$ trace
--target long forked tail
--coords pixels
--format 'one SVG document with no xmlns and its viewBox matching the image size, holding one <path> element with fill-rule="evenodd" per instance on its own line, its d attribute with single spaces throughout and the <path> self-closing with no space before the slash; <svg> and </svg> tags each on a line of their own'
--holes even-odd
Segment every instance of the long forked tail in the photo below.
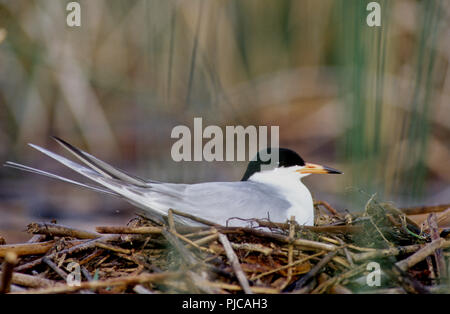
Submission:
<svg viewBox="0 0 450 314">
<path fill-rule="evenodd" d="M 79 149 L 59 138 L 54 136 L 53 139 L 55 139 L 59 144 L 92 169 L 108 178 L 114 178 L 133 185 L 143 187 L 147 187 L 149 186 L 147 182 L 137 177 L 130 175 L 119 169 L 110 165 L 87 153 Z M 32 147 L 37 148 L 33 144 Z"/>
<path fill-rule="evenodd" d="M 72 161 L 37 145 L 29 144 L 30 146 L 61 163 L 73 170 L 86 177 L 103 186 L 102 188 L 72 180 L 55 174 L 10 161 L 6 162 L 5 166 L 25 171 L 42 175 L 70 183 L 96 191 L 122 197 L 130 200 L 134 199 L 136 195 L 133 189 L 138 188 L 149 187 L 151 183 L 155 183 L 157 181 L 151 181 L 147 182 L 139 178 L 130 175 L 108 164 L 85 152 L 56 137 L 53 137 L 58 143 L 83 162 L 87 167 Z"/>
<path fill-rule="evenodd" d="M 4 165 L 4 166 L 24 171 L 41 175 L 69 183 L 82 187 L 99 192 L 116 196 L 120 196 L 119 195 L 111 191 L 94 186 L 89 184 L 83 183 L 63 177 L 52 173 L 34 168 L 21 164 L 9 161 L 7 161 Z"/>
<path fill-rule="evenodd" d="M 161 216 L 168 215 L 164 207 L 154 206 L 151 195 L 155 192 L 153 187 L 158 186 L 160 182 L 156 181 L 146 181 L 130 175 L 69 144 L 58 138 L 54 138 L 57 142 L 83 162 L 87 167 L 66 158 L 34 144 L 29 144 L 30 146 L 84 176 L 102 186 L 100 187 L 75 181 L 55 174 L 12 162 L 6 162 L 5 166 L 14 168 L 25 171 L 42 175 L 70 183 L 99 192 L 113 195 L 126 200 L 144 211 L 146 216 L 156 222 L 162 222 Z"/>
</svg>

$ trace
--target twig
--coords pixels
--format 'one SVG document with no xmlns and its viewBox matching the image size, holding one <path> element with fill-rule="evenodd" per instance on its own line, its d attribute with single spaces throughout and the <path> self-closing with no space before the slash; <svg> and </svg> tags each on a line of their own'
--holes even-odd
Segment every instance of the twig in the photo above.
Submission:
<svg viewBox="0 0 450 314">
<path fill-rule="evenodd" d="M 218 238 L 218 234 L 216 230 L 215 233 L 212 234 L 203 238 L 199 239 L 193 242 L 198 245 L 203 245 L 207 243 L 211 242 L 217 239 Z"/>
<path fill-rule="evenodd" d="M 211 228 L 209 229 L 200 231 L 191 233 L 184 234 L 184 236 L 190 238 L 199 237 L 203 237 L 208 235 L 213 234 L 217 232 L 218 231 L 213 228 Z"/>
<path fill-rule="evenodd" d="M 191 240 L 184 236 L 178 233 L 175 227 L 175 224 L 173 216 L 173 210 L 171 209 L 169 209 L 168 214 L 169 232 L 183 241 L 196 248 L 199 250 L 204 251 L 206 251 L 210 253 L 215 253 L 213 252 L 207 248 L 204 248 L 200 246 Z"/>
<path fill-rule="evenodd" d="M 203 281 L 202 283 L 209 286 L 226 290 L 235 291 L 239 291 L 243 290 L 242 286 L 225 283 L 217 282 Z M 255 286 L 254 287 L 250 287 L 252 293 L 261 294 L 275 294 L 280 293 L 278 289 L 263 287 L 259 287 Z"/>
<path fill-rule="evenodd" d="M 362 231 L 363 227 L 359 225 L 332 225 L 310 226 L 299 226 L 297 223 L 295 226 L 295 230 L 298 231 L 306 230 L 314 232 L 333 233 L 356 233 Z M 278 228 L 284 230 L 289 230 L 290 226 L 288 223 L 279 223 L 268 221 L 258 219 L 254 219 L 260 227 L 273 228 Z"/>
<path fill-rule="evenodd" d="M 314 204 L 314 206 L 320 206 L 320 205 L 325 207 L 331 214 L 339 218 L 341 218 L 341 216 L 328 202 L 324 201 L 315 201 Z"/>
<path fill-rule="evenodd" d="M 12 277 L 12 283 L 15 284 L 22 286 L 35 288 L 44 287 L 48 287 L 52 286 L 56 284 L 54 281 L 42 278 L 35 276 L 24 274 L 16 272 L 13 272 Z M 3 277 L 3 272 L 0 272 L 0 273 Z"/>
<path fill-rule="evenodd" d="M 188 266 L 192 266 L 200 263 L 201 261 L 196 257 L 179 241 L 177 237 L 173 235 L 170 231 L 164 230 L 163 231 L 163 235 L 168 241 L 180 254 L 182 259 L 186 262 Z"/>
<path fill-rule="evenodd" d="M 173 209 L 171 209 L 174 215 L 175 213 L 176 215 L 191 219 L 191 220 L 210 226 L 219 226 L 221 225 L 208 221 L 208 220 L 197 217 L 196 216 L 181 212 L 177 210 Z"/>
<path fill-rule="evenodd" d="M 73 242 L 78 244 L 73 246 L 69 248 L 63 250 L 59 252 L 54 252 L 48 255 L 47 258 L 52 258 L 59 254 L 71 254 L 85 250 L 95 247 L 98 242 L 109 241 L 114 241 L 120 239 L 120 235 L 107 235 L 102 237 L 90 240 L 79 240 Z M 31 262 L 21 265 L 16 268 L 16 271 L 22 271 L 36 266 L 43 262 L 41 257 Z M 81 241 L 85 241 L 80 243 L 79 242 Z"/>
<path fill-rule="evenodd" d="M 333 251 L 331 252 L 330 252 L 324 257 L 306 274 L 295 283 L 295 287 L 294 290 L 298 290 L 302 288 L 305 284 L 307 284 L 309 280 L 313 278 L 324 266 L 326 266 L 337 253 L 337 251 Z"/>
<path fill-rule="evenodd" d="M 445 210 L 448 208 L 450 208 L 450 204 L 442 204 L 444 205 L 428 206 L 421 206 L 417 207 L 405 208 L 400 209 L 404 214 L 409 215 L 425 214 L 435 212 L 440 212 Z"/>
<path fill-rule="evenodd" d="M 446 264 L 445 259 L 443 255 L 443 249 L 439 248 L 435 250 L 434 255 L 436 261 L 437 275 L 439 279 L 443 279 L 444 281 L 448 277 Z M 434 241 L 439 239 L 440 238 L 437 220 L 436 216 L 433 212 L 428 216 L 427 220 L 430 231 L 431 239 Z"/>
<path fill-rule="evenodd" d="M 97 247 L 111 251 L 124 254 L 131 254 L 131 250 L 127 249 L 124 249 L 120 247 L 104 243 L 100 242 L 97 242 L 96 245 Z"/>
<path fill-rule="evenodd" d="M 322 255 L 326 252 L 322 251 L 317 253 L 303 258 L 293 262 L 290 264 L 279 267 L 275 269 L 273 269 L 264 273 L 262 273 L 256 276 L 251 278 L 252 280 L 256 280 L 263 277 L 280 271 L 303 263 L 309 260 Z"/>
<path fill-rule="evenodd" d="M 415 252 L 424 246 L 419 244 L 415 244 L 413 245 L 396 247 L 392 247 L 388 249 L 383 249 L 360 253 L 354 254 L 356 253 L 350 253 L 354 261 L 357 262 L 365 261 L 365 260 L 381 258 L 389 256 L 395 256 L 410 253 Z"/>
<path fill-rule="evenodd" d="M 330 286 L 334 286 L 337 285 L 344 280 L 352 277 L 360 273 L 365 271 L 366 269 L 367 264 L 362 264 L 343 273 L 334 277 L 330 278 L 327 280 L 319 284 L 312 292 L 313 293 L 324 293 Z"/>
<path fill-rule="evenodd" d="M 291 215 L 290 219 L 290 223 L 289 238 L 291 242 L 294 239 L 295 231 L 295 217 Z M 289 284 L 292 279 L 292 267 L 288 267 L 287 269 L 288 273 L 286 280 L 280 288 L 280 290 L 282 290 Z M 293 263 L 293 246 L 292 242 L 290 243 L 288 247 L 288 265 Z"/>
<path fill-rule="evenodd" d="M 406 292 L 403 288 L 399 287 L 395 287 L 397 288 L 376 289 L 375 290 L 363 291 L 359 292 L 359 294 L 406 294 Z"/>
<path fill-rule="evenodd" d="M 56 265 L 56 264 L 47 257 L 43 257 L 42 261 L 45 263 L 54 271 L 62 278 L 65 280 L 67 280 L 67 273 Z"/>
<path fill-rule="evenodd" d="M 396 263 L 396 265 L 400 270 L 404 271 L 408 269 L 423 260 L 428 256 L 434 253 L 435 250 L 440 248 L 449 247 L 450 247 L 450 240 L 447 241 L 441 238 L 438 239 L 428 244 L 422 248 L 412 255 L 405 259 Z"/>
<path fill-rule="evenodd" d="M 141 285 L 136 285 L 133 289 L 136 293 L 141 294 L 152 294 L 154 293 L 143 286 Z"/>
<path fill-rule="evenodd" d="M 292 242 L 293 245 L 298 246 L 304 247 L 312 249 L 329 251 L 333 251 L 338 249 L 338 247 L 334 245 L 319 242 L 310 240 L 302 239 L 296 239 L 293 241 L 290 240 L 289 237 L 283 235 L 271 233 L 255 229 L 242 227 L 230 227 L 228 228 L 217 228 L 223 233 L 242 233 L 240 232 L 251 234 L 256 236 L 275 240 L 284 243 L 288 244 Z"/>
<path fill-rule="evenodd" d="M 253 292 L 250 288 L 250 286 L 244 272 L 243 271 L 239 262 L 238 258 L 233 249 L 226 235 L 219 233 L 219 240 L 222 244 L 223 246 L 228 259 L 242 288 L 246 294 L 252 294 Z"/>
<path fill-rule="evenodd" d="M 48 242 L 32 243 L 26 243 L 16 244 L 4 245 L 0 246 L 0 257 L 5 257 L 7 252 L 13 252 L 19 256 L 25 255 L 29 255 L 44 254 L 53 247 L 55 241 L 46 241 Z"/>
<path fill-rule="evenodd" d="M 431 291 L 425 286 L 410 276 L 410 275 L 395 264 L 391 269 L 386 269 L 385 272 L 393 279 L 399 283 L 406 292 L 418 294 L 427 294 Z"/>
<path fill-rule="evenodd" d="M 163 228 L 159 227 L 133 227 L 113 226 L 100 226 L 96 227 L 96 232 L 103 234 L 161 234 Z"/>
<path fill-rule="evenodd" d="M 43 242 L 46 238 L 48 236 L 41 234 L 36 234 L 32 236 L 27 242 L 28 243 L 36 243 Z"/>
<path fill-rule="evenodd" d="M 179 277 L 183 274 L 180 272 L 166 272 L 164 273 L 150 274 L 146 273 L 135 276 L 128 276 L 103 280 L 95 280 L 87 282 L 82 282 L 78 285 L 70 286 L 66 284 L 59 284 L 49 288 L 40 289 L 32 290 L 28 290 L 24 292 L 19 292 L 19 294 L 51 294 L 64 293 L 75 292 L 80 290 L 89 289 L 97 289 L 118 286 L 126 286 L 138 284 L 142 284 L 152 282 L 161 282 L 168 279 L 174 279 Z"/>
<path fill-rule="evenodd" d="M 391 242 L 387 240 L 385 236 L 384 236 L 382 232 L 373 220 L 372 217 L 369 216 L 369 220 L 375 228 L 382 238 L 388 245 L 389 247 L 393 247 L 394 246 Z"/>
<path fill-rule="evenodd" d="M 348 249 L 348 247 L 344 242 L 344 241 L 336 237 L 338 239 L 339 243 L 342 247 L 345 254 L 347 260 L 350 266 L 353 267 L 354 265 L 353 260 Z"/>
<path fill-rule="evenodd" d="M 71 237 L 81 239 L 94 239 L 102 236 L 99 234 L 83 230 L 73 228 L 57 224 L 49 223 L 32 223 L 27 226 L 27 232 L 35 234 L 44 234 L 52 236 Z"/>
<path fill-rule="evenodd" d="M 8 252 L 5 256 L 3 264 L 2 271 L 0 286 L 0 294 L 8 293 L 10 290 L 10 288 L 14 266 L 17 264 L 18 260 L 17 254 L 13 252 Z"/>
<path fill-rule="evenodd" d="M 258 252 L 263 254 L 267 256 L 271 254 L 272 254 L 273 250 L 272 248 L 267 247 L 260 244 L 246 243 L 231 243 L 234 250 L 246 250 L 250 252 Z"/>
</svg>

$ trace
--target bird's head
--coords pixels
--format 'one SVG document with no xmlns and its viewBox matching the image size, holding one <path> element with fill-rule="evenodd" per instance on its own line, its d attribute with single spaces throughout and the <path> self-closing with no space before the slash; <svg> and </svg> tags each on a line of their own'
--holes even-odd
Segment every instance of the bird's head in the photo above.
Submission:
<svg viewBox="0 0 450 314">
<path fill-rule="evenodd" d="M 342 174 L 342 172 L 327 166 L 306 162 L 295 152 L 289 149 L 283 148 L 267 148 L 267 149 L 259 152 L 249 163 L 246 171 L 241 181 L 245 181 L 251 178 L 255 173 L 259 173 L 263 171 L 275 171 L 279 174 L 300 179 L 311 174 Z M 278 149 L 278 163 L 274 166 L 270 167 L 271 161 L 270 159 L 264 158 L 261 156 L 271 156 L 274 149 Z"/>
</svg>

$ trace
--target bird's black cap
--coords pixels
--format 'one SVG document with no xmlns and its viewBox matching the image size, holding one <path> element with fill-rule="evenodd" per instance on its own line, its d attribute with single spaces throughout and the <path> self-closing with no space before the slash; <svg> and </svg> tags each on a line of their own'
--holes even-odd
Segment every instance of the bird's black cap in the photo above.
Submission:
<svg viewBox="0 0 450 314">
<path fill-rule="evenodd" d="M 270 148 L 270 147 L 259 152 L 249 163 L 246 171 L 241 181 L 245 181 L 249 179 L 253 174 L 261 171 L 261 165 L 266 165 L 271 163 L 270 159 L 266 161 L 264 160 L 268 158 L 261 158 L 263 154 L 263 156 L 272 156 L 272 150 L 277 149 L 279 153 L 278 155 L 279 157 L 278 167 L 304 166 L 305 164 L 304 160 L 294 151 L 289 149 L 283 148 Z"/>
</svg>

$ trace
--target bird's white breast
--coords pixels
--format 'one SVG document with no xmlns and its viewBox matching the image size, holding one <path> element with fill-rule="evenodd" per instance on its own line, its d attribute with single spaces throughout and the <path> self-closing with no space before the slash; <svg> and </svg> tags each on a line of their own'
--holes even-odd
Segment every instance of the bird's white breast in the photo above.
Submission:
<svg viewBox="0 0 450 314">
<path fill-rule="evenodd" d="M 286 220 L 289 220 L 291 216 L 295 216 L 295 220 L 301 225 L 305 225 L 310 226 L 314 225 L 314 210 L 312 196 L 308 189 L 300 180 L 300 178 L 297 173 L 288 168 L 277 168 L 272 170 L 255 173 L 249 180 L 262 183 L 273 186 L 291 205 L 286 213 Z"/>
</svg>

